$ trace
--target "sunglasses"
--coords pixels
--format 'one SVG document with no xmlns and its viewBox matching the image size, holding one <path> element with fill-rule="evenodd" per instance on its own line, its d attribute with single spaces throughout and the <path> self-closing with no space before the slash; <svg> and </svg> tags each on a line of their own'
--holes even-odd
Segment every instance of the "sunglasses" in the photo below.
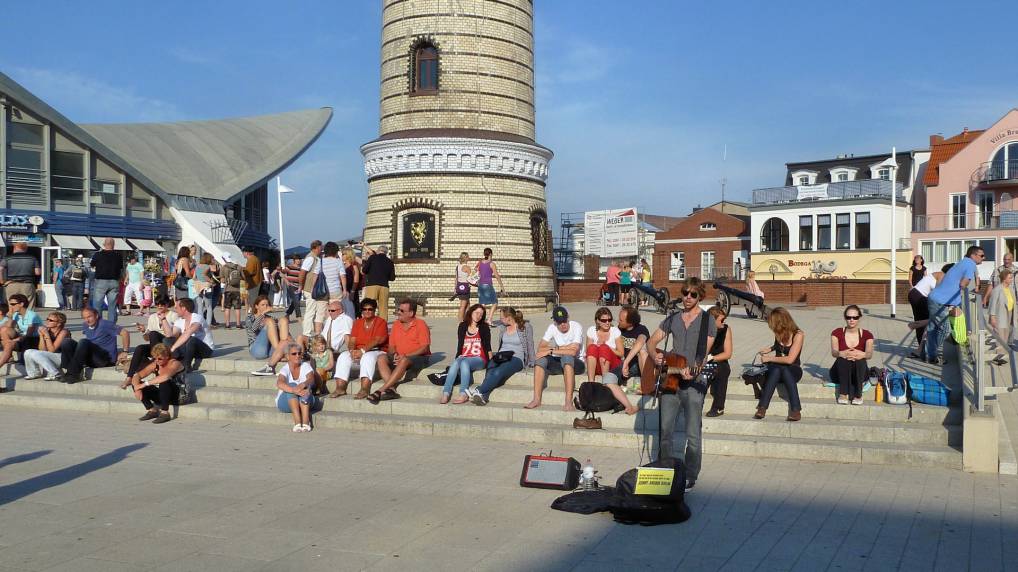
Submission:
<svg viewBox="0 0 1018 572">
<path fill-rule="evenodd" d="M 287 355 L 294 356 L 299 356 L 302 354 L 299 352 L 291 352 Z"/>
<path fill-rule="evenodd" d="M 683 289 L 680 294 L 684 297 L 691 297 L 695 299 L 699 299 L 699 295 L 698 291 L 694 290 Z"/>
<path fill-rule="evenodd" d="M 331 313 L 339 312 L 342 310 L 340 309 L 329 309 L 328 312 Z"/>
<path fill-rule="evenodd" d="M 612 319 L 608 318 L 606 319 L 599 319 L 598 321 L 602 323 L 611 323 L 612 321 Z"/>
<path fill-rule="evenodd" d="M 861 319 L 861 315 L 846 315 L 843 317 L 847 320 L 857 320 Z"/>
</svg>

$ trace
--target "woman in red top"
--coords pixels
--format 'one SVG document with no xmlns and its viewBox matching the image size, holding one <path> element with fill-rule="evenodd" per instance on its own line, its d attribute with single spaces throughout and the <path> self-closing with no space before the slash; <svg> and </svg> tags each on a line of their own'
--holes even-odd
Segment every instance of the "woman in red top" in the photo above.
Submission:
<svg viewBox="0 0 1018 572">
<path fill-rule="evenodd" d="M 831 379 L 838 384 L 838 394 L 837 403 L 848 404 L 850 398 L 853 405 L 862 405 L 862 388 L 869 375 L 867 360 L 873 356 L 874 338 L 870 332 L 860 327 L 861 311 L 857 305 L 849 305 L 843 313 L 847 326 L 831 331 L 831 354 L 836 360 L 830 371 Z"/>
<path fill-rule="evenodd" d="M 475 304 L 466 311 L 466 319 L 460 323 L 458 330 L 458 341 L 456 358 L 449 368 L 440 400 L 441 404 L 449 403 L 453 387 L 458 379 L 460 383 L 460 393 L 452 403 L 457 404 L 465 403 L 470 400 L 467 391 L 472 381 L 472 372 L 484 369 L 492 354 L 490 329 L 485 319 L 486 313 L 484 306 L 480 304 Z"/>
<path fill-rule="evenodd" d="M 388 331 L 386 320 L 376 316 L 377 302 L 369 297 L 360 301 L 361 309 L 361 317 L 354 321 L 349 342 L 350 349 L 341 353 L 336 362 L 334 377 L 337 381 L 336 390 L 328 397 L 335 398 L 345 395 L 351 369 L 354 364 L 359 365 L 361 388 L 353 398 L 362 400 L 368 396 L 378 357 L 387 350 Z"/>
</svg>

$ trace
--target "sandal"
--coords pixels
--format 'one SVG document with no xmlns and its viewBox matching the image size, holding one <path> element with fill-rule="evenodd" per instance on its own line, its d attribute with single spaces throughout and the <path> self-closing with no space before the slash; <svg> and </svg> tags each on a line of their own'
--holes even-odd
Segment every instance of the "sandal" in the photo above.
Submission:
<svg viewBox="0 0 1018 572">
<path fill-rule="evenodd" d="M 367 398 L 369 394 L 370 393 L 366 390 L 361 389 L 357 392 L 358 393 L 354 395 L 354 399 L 358 399 L 358 400 Z"/>
<path fill-rule="evenodd" d="M 381 393 L 380 400 L 390 400 L 399 399 L 402 397 L 393 389 L 388 389 Z"/>
<path fill-rule="evenodd" d="M 368 402 L 374 405 L 378 404 L 382 398 L 382 391 L 376 391 L 366 396 Z"/>
</svg>

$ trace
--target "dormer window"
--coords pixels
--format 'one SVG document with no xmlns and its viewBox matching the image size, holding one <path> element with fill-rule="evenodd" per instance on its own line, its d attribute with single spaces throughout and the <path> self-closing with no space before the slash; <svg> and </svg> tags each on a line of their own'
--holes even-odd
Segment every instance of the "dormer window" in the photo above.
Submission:
<svg viewBox="0 0 1018 572">
<path fill-rule="evenodd" d="M 802 170 L 791 173 L 792 184 L 796 186 L 807 186 L 815 184 L 818 175 L 817 171 Z"/>
<path fill-rule="evenodd" d="M 717 230 L 717 224 L 710 222 L 700 223 L 699 230 L 702 231 L 713 231 Z"/>
<path fill-rule="evenodd" d="M 830 170 L 830 178 L 832 182 L 844 182 L 856 180 L 857 169 L 846 167 L 836 167 Z"/>
<path fill-rule="evenodd" d="M 891 170 L 888 166 L 883 166 L 883 160 L 882 162 L 873 164 L 869 167 L 871 179 L 890 180 L 891 176 Z"/>
</svg>

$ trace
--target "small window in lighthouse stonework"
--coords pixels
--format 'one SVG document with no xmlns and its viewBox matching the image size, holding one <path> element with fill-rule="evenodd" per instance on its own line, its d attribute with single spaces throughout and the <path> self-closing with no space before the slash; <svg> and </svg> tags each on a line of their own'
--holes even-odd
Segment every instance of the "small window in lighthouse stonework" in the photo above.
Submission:
<svg viewBox="0 0 1018 572">
<path fill-rule="evenodd" d="M 411 48 L 410 83 L 410 90 L 412 95 L 429 95 L 438 93 L 439 69 L 439 56 L 437 47 L 431 42 L 426 40 L 422 40 L 415 43 Z"/>
</svg>

